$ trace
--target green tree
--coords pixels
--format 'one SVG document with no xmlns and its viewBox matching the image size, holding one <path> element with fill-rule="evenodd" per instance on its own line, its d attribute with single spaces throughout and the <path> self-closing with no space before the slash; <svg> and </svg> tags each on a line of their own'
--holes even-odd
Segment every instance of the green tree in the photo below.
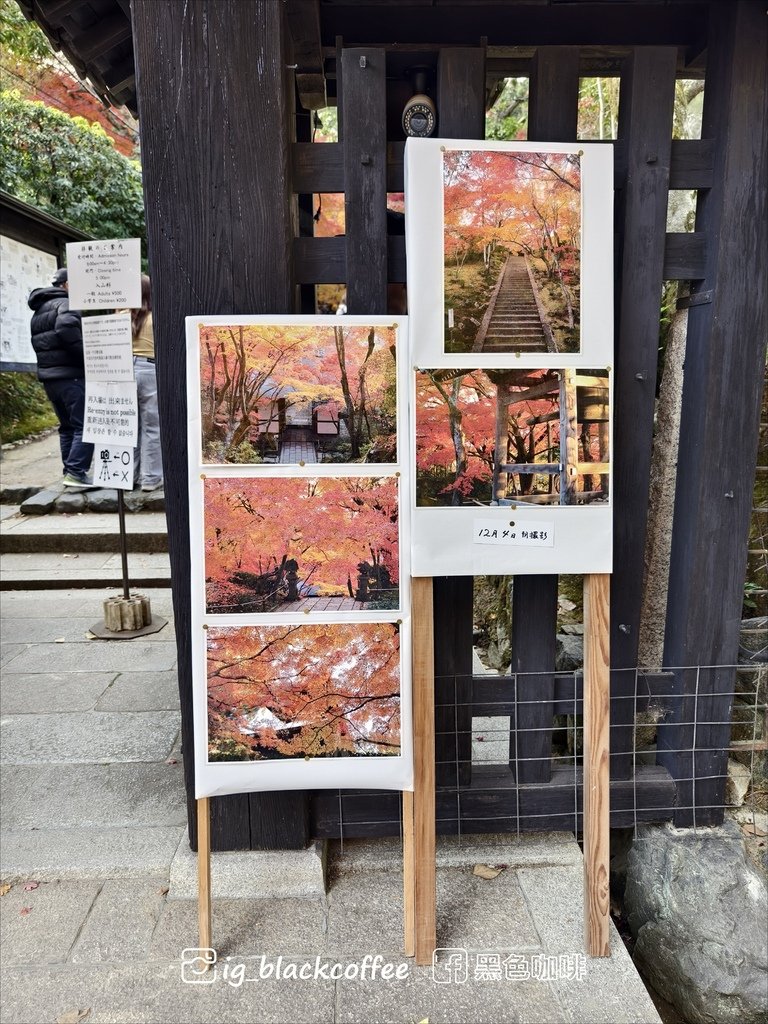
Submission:
<svg viewBox="0 0 768 1024">
<path fill-rule="evenodd" d="M 117 151 L 102 127 L 81 117 L 71 117 L 42 103 L 23 99 L 17 91 L 0 92 L 0 165 L 3 169 L 2 187 L 20 199 L 97 237 L 145 237 L 141 166 Z"/>
</svg>

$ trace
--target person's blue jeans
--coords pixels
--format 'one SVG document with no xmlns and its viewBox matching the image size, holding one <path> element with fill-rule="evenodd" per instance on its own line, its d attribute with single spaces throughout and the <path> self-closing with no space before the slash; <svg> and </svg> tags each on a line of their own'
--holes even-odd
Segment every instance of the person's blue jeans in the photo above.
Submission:
<svg viewBox="0 0 768 1024">
<path fill-rule="evenodd" d="M 144 357 L 134 356 L 134 371 L 137 388 L 138 410 L 138 445 L 134 452 L 134 480 L 143 486 L 156 486 L 162 483 L 163 475 L 155 363 Z"/>
<path fill-rule="evenodd" d="M 85 378 L 73 379 L 47 380 L 42 382 L 47 395 L 53 406 L 59 421 L 59 435 L 62 461 L 65 475 L 69 474 L 81 481 L 86 481 L 93 456 L 94 444 L 82 442 L 85 402 Z"/>
</svg>

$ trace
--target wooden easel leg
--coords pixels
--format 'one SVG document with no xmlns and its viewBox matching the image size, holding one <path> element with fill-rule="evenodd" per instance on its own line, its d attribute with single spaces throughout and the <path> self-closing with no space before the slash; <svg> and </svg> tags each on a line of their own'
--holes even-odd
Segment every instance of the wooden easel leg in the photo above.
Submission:
<svg viewBox="0 0 768 1024">
<path fill-rule="evenodd" d="M 210 814 L 209 797 L 197 799 L 198 851 L 198 906 L 199 948 L 208 949 L 212 948 L 211 914 L 210 850 Z"/>
<path fill-rule="evenodd" d="M 584 654 L 584 695 L 583 806 L 585 943 L 588 954 L 593 957 L 610 957 L 609 924 L 610 899 L 609 894 L 609 735 L 610 713 L 609 608 L 609 576 L 604 573 L 584 576 L 585 649 Z"/>
<path fill-rule="evenodd" d="M 414 578 L 412 587 L 414 766 L 414 853 L 415 955 L 417 965 L 431 965 L 436 942 L 436 861 L 435 754 L 433 584 L 432 578 Z"/>
<path fill-rule="evenodd" d="M 415 956 L 415 867 L 414 824 L 413 793 L 405 790 L 402 794 L 403 836 L 404 935 L 404 956 L 411 957 Z"/>
</svg>

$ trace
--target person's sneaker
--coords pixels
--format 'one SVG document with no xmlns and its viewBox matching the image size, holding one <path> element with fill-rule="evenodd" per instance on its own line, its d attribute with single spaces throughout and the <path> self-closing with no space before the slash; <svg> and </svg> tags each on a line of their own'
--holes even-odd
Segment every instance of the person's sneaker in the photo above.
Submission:
<svg viewBox="0 0 768 1024">
<path fill-rule="evenodd" d="M 71 474 L 66 474 L 63 479 L 63 483 L 64 487 L 70 490 L 77 490 L 81 491 L 98 489 L 98 485 L 94 485 L 87 480 L 81 480 L 73 475 Z"/>
<path fill-rule="evenodd" d="M 162 480 L 158 484 L 145 484 L 141 486 L 141 491 L 147 493 L 156 491 L 162 489 L 164 485 Z"/>
</svg>

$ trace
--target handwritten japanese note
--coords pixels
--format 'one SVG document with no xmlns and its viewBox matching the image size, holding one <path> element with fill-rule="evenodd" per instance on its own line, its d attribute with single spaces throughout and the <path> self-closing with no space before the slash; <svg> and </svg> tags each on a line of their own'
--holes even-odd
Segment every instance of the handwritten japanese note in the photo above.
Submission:
<svg viewBox="0 0 768 1024">
<path fill-rule="evenodd" d="M 141 304 L 141 260 L 139 239 L 114 239 L 107 240 L 67 243 L 67 259 L 70 308 L 77 310 L 127 308 L 139 308 Z"/>
<path fill-rule="evenodd" d="M 554 523 L 550 521 L 517 520 L 511 516 L 507 518 L 477 518 L 473 520 L 473 542 L 477 544 L 488 544 L 506 546 L 531 547 L 554 547 Z"/>
</svg>

